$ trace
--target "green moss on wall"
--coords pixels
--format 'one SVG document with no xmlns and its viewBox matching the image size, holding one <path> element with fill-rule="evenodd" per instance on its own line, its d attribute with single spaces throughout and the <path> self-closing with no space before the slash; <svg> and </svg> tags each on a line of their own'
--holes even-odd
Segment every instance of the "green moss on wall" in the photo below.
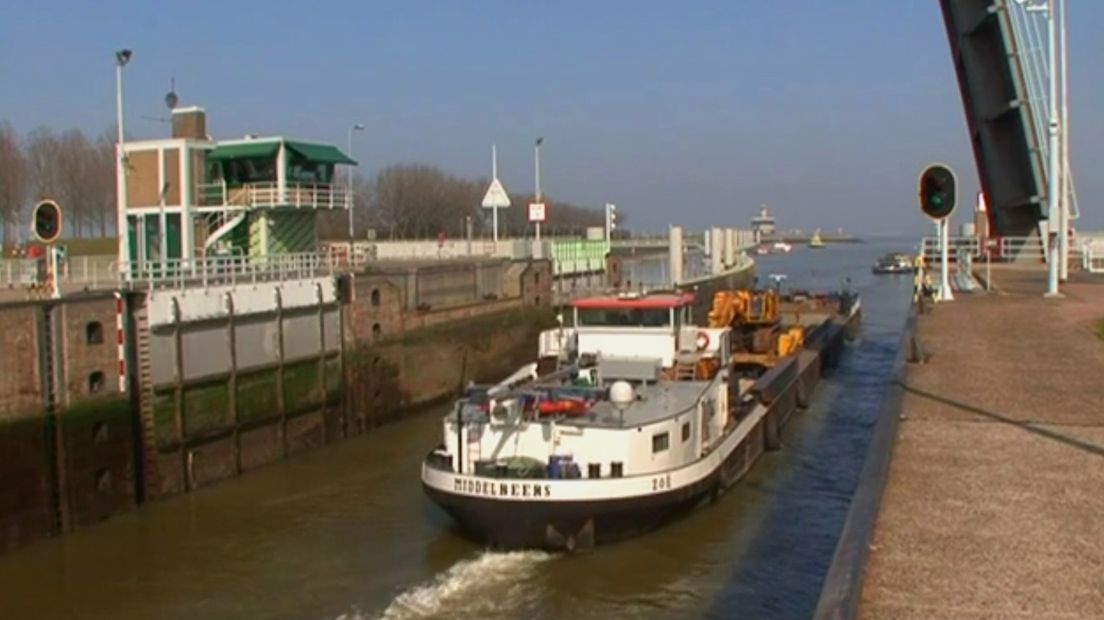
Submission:
<svg viewBox="0 0 1104 620">
<path fill-rule="evenodd" d="M 176 408 L 175 393 L 173 389 L 155 391 L 153 399 L 153 417 L 155 438 L 158 448 L 165 448 L 175 445 L 178 441 L 175 426 L 175 414 Z"/>
<path fill-rule="evenodd" d="M 237 380 L 237 410 L 239 422 L 244 423 L 261 420 L 279 415 L 277 372 L 274 368 L 261 371 L 239 374 Z"/>
<path fill-rule="evenodd" d="M 228 380 L 220 379 L 215 382 L 191 386 L 184 389 L 183 399 L 184 426 L 186 435 L 191 436 L 208 432 L 226 426 L 229 401 Z"/>
<path fill-rule="evenodd" d="M 340 359 L 336 357 L 326 360 L 325 364 L 326 394 L 326 403 L 333 405 L 341 402 L 342 374 L 342 367 Z"/>
<path fill-rule="evenodd" d="M 320 406 L 322 402 L 322 396 L 319 384 L 319 365 L 315 360 L 301 363 L 284 366 L 284 400 L 287 412 L 292 413 L 303 411 Z"/>
<path fill-rule="evenodd" d="M 81 402 L 66 409 L 62 415 L 62 427 L 66 444 L 70 451 L 86 446 L 93 440 L 97 427 L 102 424 L 112 429 L 111 433 L 120 433 L 124 436 L 128 436 L 134 419 L 129 400 L 125 398 L 109 397 Z"/>
<path fill-rule="evenodd" d="M 499 331 L 529 324 L 536 330 L 550 328 L 556 324 L 553 310 L 545 307 L 534 307 L 480 316 L 460 321 L 456 321 L 421 329 L 409 331 L 381 341 L 381 343 L 395 342 L 405 346 L 418 344 L 428 341 L 469 343 L 486 341 Z"/>
</svg>

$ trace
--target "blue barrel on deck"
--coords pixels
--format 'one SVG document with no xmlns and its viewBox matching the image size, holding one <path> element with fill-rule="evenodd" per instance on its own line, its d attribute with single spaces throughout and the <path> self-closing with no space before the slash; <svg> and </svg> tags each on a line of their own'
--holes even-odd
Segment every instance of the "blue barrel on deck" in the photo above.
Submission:
<svg viewBox="0 0 1104 620">
<path fill-rule="evenodd" d="M 571 469 L 572 461 L 572 456 L 568 455 L 552 455 L 549 459 L 549 478 L 556 479 L 564 478 Z"/>
</svg>

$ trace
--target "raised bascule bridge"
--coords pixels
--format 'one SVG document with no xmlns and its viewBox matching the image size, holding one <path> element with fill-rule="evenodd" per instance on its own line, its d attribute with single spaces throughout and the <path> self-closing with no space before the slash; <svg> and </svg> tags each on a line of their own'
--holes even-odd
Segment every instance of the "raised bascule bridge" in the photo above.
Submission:
<svg viewBox="0 0 1104 620">
<path fill-rule="evenodd" d="M 1073 222 L 1079 218 L 1078 200 L 1072 173 L 1057 176 L 1060 182 L 1051 189 L 1050 168 L 1057 161 L 1059 171 L 1070 171 L 1067 145 L 1059 141 L 1059 152 L 1052 153 L 1048 134 L 1053 119 L 1061 136 L 1067 135 L 1066 105 L 1050 106 L 1051 69 L 1048 7 L 1054 3 L 1036 0 L 940 0 L 954 67 L 960 89 L 968 132 L 984 197 L 985 217 L 979 221 L 979 236 L 1010 240 L 1000 246 L 1008 258 L 1042 260 L 1051 221 L 1057 214 L 1048 214 L 1048 201 L 1052 191 L 1060 192 L 1059 203 Z M 1065 101 L 1067 88 L 1062 84 L 1059 101 Z M 1075 241 L 1069 249 L 1076 252 L 1081 249 Z"/>
</svg>

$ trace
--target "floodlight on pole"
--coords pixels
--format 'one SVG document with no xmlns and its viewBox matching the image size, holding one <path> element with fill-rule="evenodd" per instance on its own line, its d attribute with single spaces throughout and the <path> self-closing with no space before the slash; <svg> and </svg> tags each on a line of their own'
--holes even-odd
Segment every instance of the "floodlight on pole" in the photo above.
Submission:
<svg viewBox="0 0 1104 620">
<path fill-rule="evenodd" d="M 131 277 L 132 270 L 129 265 L 131 260 L 128 218 L 128 197 L 127 176 L 128 160 L 125 150 L 125 141 L 123 107 L 123 68 L 128 64 L 132 57 L 132 51 L 128 49 L 123 49 L 115 52 L 116 64 L 116 88 L 117 160 L 117 194 L 118 198 L 117 213 L 117 230 L 118 248 L 117 252 L 120 269 L 124 270 L 124 276 L 128 281 Z"/>
<path fill-rule="evenodd" d="M 355 202 L 353 194 L 353 164 L 348 165 L 347 180 L 347 193 L 346 198 L 348 213 L 348 231 L 351 244 L 355 236 L 354 222 Z M 353 144 L 352 140 L 354 131 L 365 131 L 366 125 L 359 123 L 355 123 L 348 129 L 347 142 L 347 151 L 351 160 L 353 157 Z M 350 255 L 352 252 L 352 247 L 350 246 Z"/>
</svg>

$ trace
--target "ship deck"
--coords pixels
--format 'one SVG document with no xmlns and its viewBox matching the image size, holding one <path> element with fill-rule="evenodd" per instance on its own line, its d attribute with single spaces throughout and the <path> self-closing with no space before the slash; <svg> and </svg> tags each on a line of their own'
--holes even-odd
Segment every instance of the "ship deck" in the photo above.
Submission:
<svg viewBox="0 0 1104 620">
<path fill-rule="evenodd" d="M 640 426 L 685 413 L 694 408 L 712 382 L 708 381 L 668 381 L 636 387 L 637 400 L 624 411 L 623 420 L 620 412 L 608 401 L 601 401 L 595 404 L 588 414 L 556 420 L 558 424 L 579 426 L 617 428 Z"/>
</svg>

